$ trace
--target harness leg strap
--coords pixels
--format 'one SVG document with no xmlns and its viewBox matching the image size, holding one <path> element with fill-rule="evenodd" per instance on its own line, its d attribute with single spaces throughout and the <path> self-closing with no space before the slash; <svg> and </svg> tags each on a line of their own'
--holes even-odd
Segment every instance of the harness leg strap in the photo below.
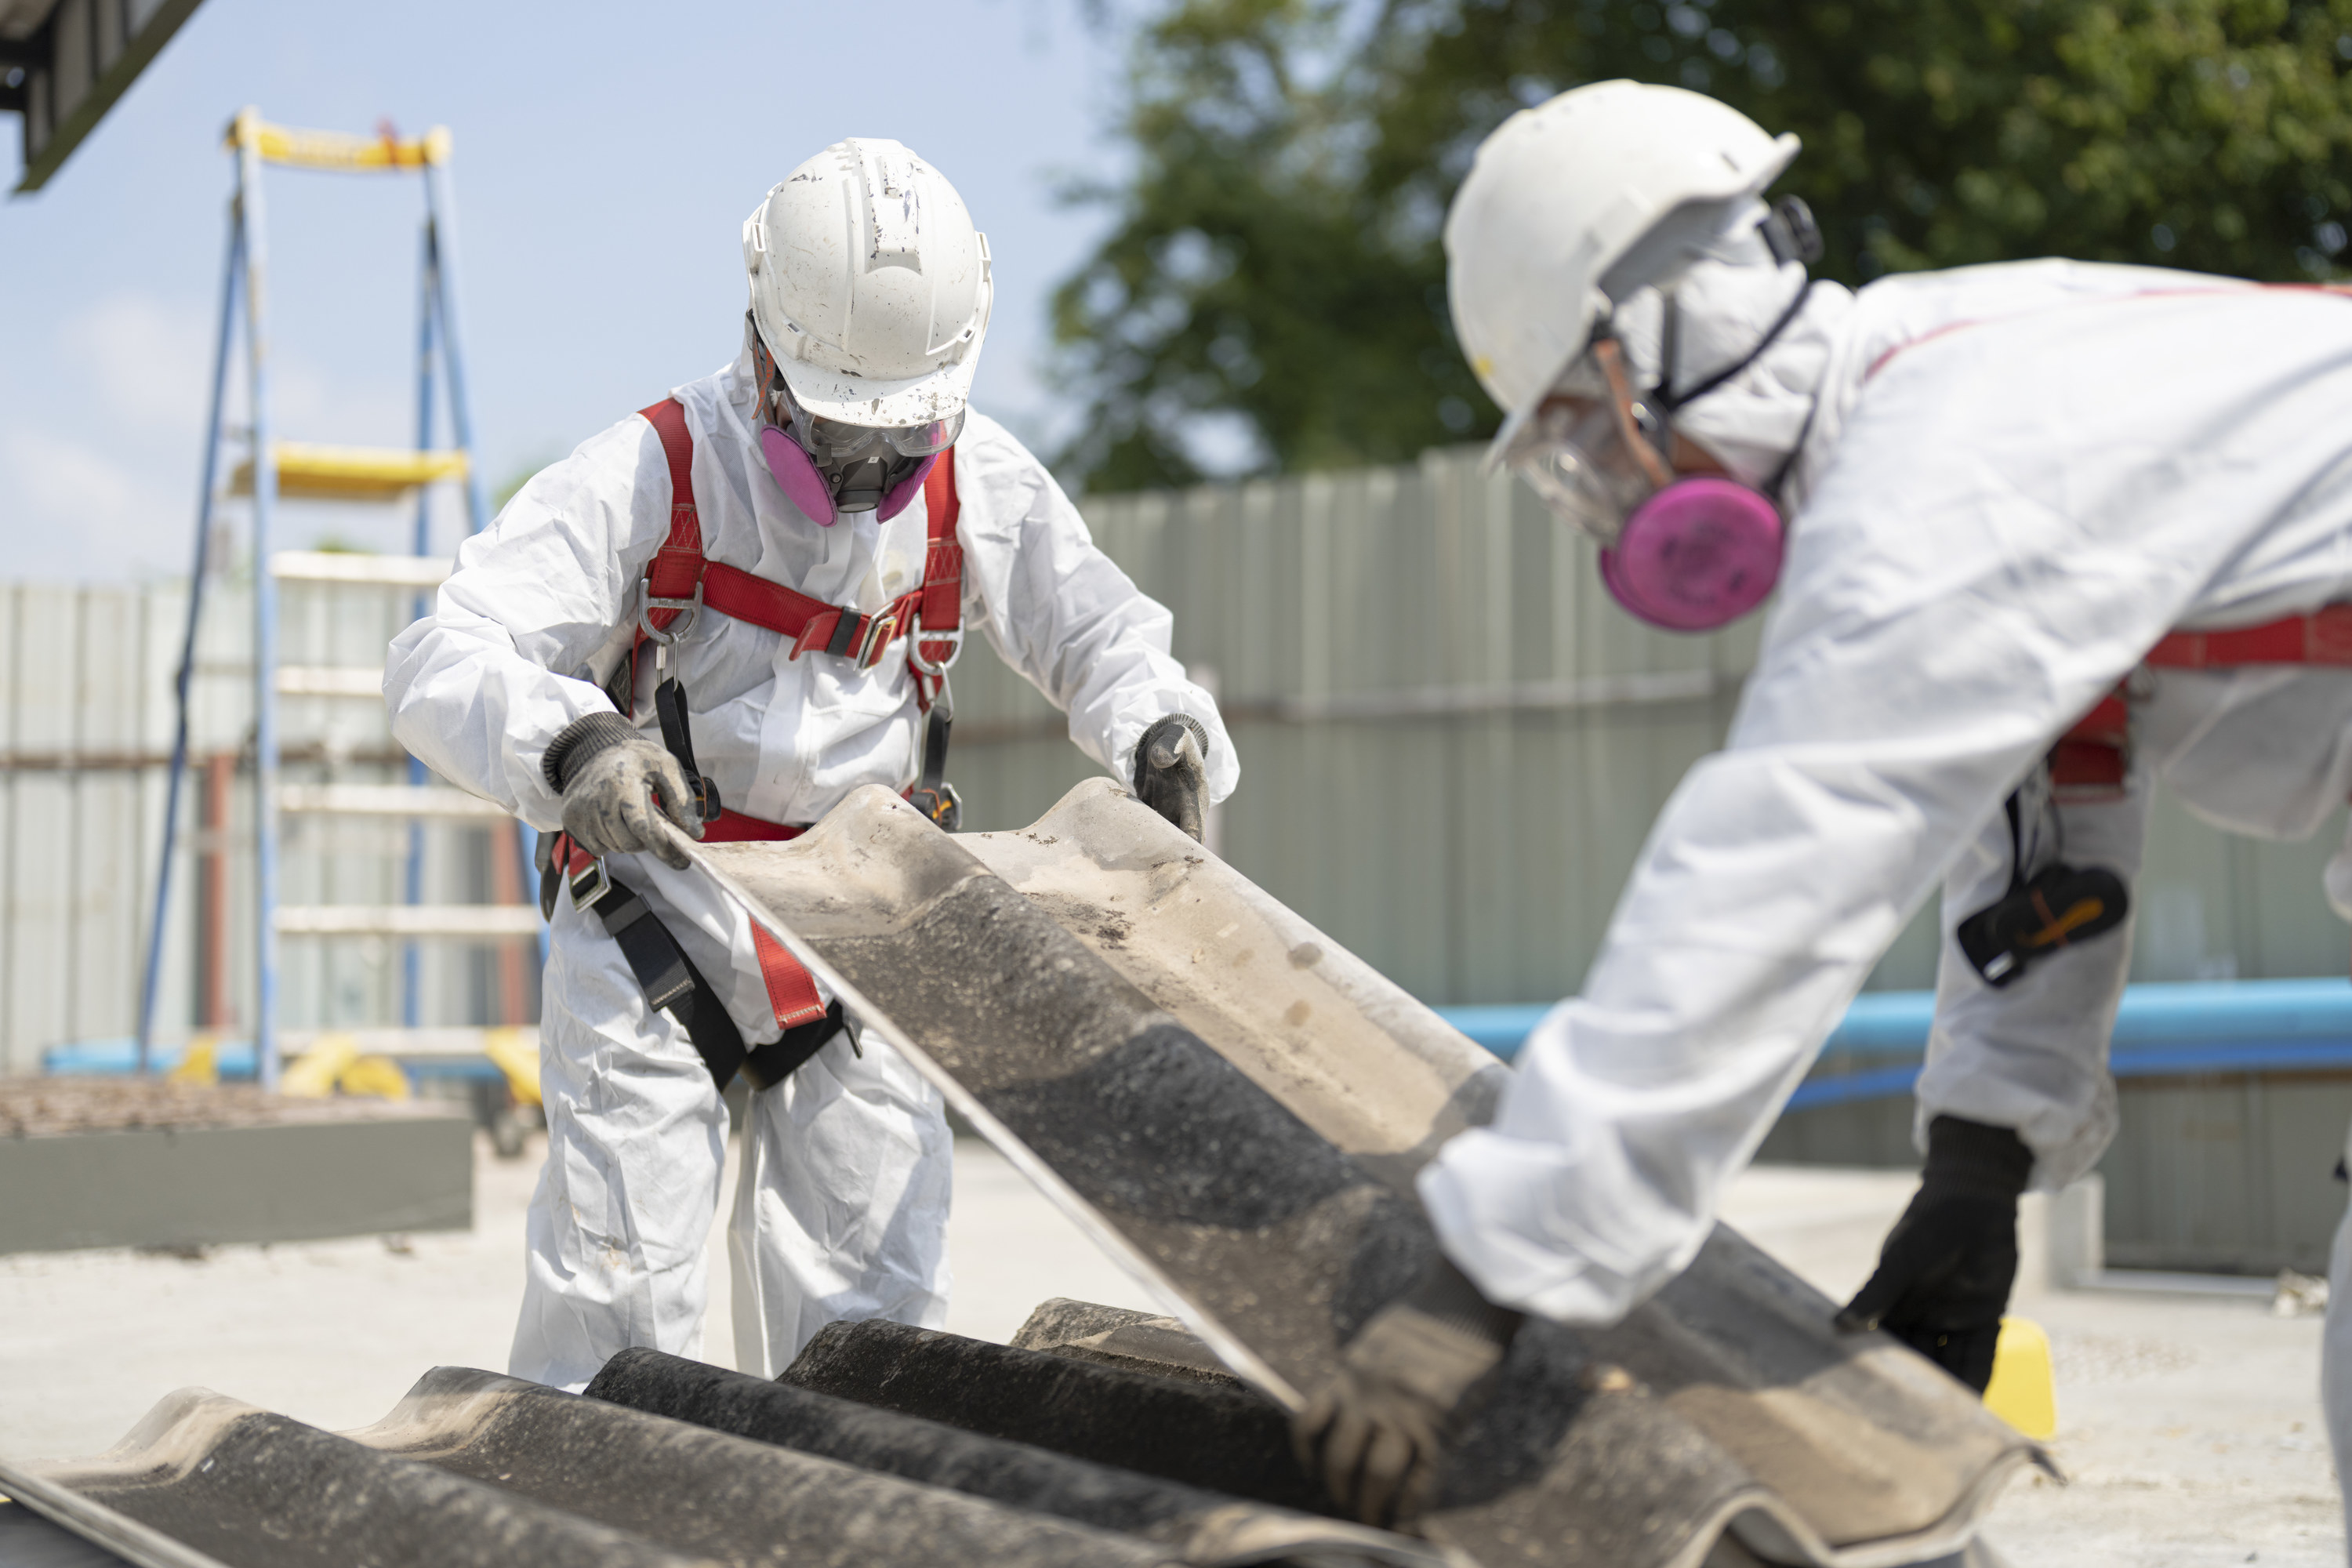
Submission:
<svg viewBox="0 0 2352 1568">
<path fill-rule="evenodd" d="M 685 1028 L 718 1087 L 723 1090 L 744 1064 L 748 1053 L 739 1032 L 714 992 L 639 894 L 609 875 L 604 893 L 587 907 L 618 945 L 651 1008 L 667 1011 Z"/>
</svg>

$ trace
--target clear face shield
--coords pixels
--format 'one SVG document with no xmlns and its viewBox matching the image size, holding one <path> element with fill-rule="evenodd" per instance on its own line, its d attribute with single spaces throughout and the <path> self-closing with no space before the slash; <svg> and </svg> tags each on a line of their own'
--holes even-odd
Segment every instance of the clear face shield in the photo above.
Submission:
<svg viewBox="0 0 2352 1568">
<path fill-rule="evenodd" d="M 1608 547 L 1616 544 L 1629 518 L 1644 502 L 1675 480 L 1667 456 L 1672 433 L 1664 418 L 1633 390 L 1622 343 L 1602 334 L 1561 379 L 1560 389 L 1549 395 L 1505 452 L 1504 460 L 1554 512 Z"/>
<path fill-rule="evenodd" d="M 1722 386 L 1761 356 L 1801 310 L 1812 284 L 1808 280 L 1756 346 L 1734 363 L 1679 393 L 1665 383 L 1647 393 L 1636 393 L 1624 347 L 1604 324 L 1504 452 L 1504 460 L 1555 512 L 1601 542 L 1600 571 L 1612 596 L 1638 618 L 1668 629 L 1694 632 L 1716 629 L 1760 605 L 1777 582 L 1785 537 L 1784 522 L 1773 499 L 1788 464 L 1759 490 L 1717 474 L 1677 475 L 1673 463 L 1673 413 Z M 1661 361 L 1672 374 L 1678 316 L 1674 294 L 1664 296 Z"/>
</svg>

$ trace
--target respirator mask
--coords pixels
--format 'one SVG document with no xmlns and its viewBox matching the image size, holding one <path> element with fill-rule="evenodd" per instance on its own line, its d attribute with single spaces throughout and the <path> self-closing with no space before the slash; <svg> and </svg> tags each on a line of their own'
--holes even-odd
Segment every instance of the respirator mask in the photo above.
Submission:
<svg viewBox="0 0 2352 1568">
<path fill-rule="evenodd" d="M 770 473 L 794 505 L 822 526 L 831 526 L 843 514 L 869 511 L 887 522 L 913 501 L 938 457 L 955 443 L 965 421 L 962 408 L 950 417 L 898 427 L 865 426 L 818 416 L 803 408 L 755 328 L 751 332 L 757 403 L 759 444 Z"/>
<path fill-rule="evenodd" d="M 1667 629 L 1695 633 L 1717 629 L 1760 605 L 1777 583 L 1787 530 L 1775 497 L 1802 442 L 1802 434 L 1761 489 L 1716 475 L 1678 476 L 1673 465 L 1673 415 L 1734 379 L 1760 358 L 1801 314 L 1813 287 L 1808 278 L 1779 317 L 1743 357 L 1685 389 L 1673 387 L 1680 314 L 1674 291 L 1663 292 L 1658 385 L 1639 391 L 1625 346 L 1606 319 L 1504 455 L 1504 460 L 1559 515 L 1601 543 L 1600 571 L 1612 597 L 1637 618 Z M 1776 261 L 1816 259 L 1819 236 L 1801 203 L 1790 198 L 1774 208 L 1762 231 Z"/>
</svg>

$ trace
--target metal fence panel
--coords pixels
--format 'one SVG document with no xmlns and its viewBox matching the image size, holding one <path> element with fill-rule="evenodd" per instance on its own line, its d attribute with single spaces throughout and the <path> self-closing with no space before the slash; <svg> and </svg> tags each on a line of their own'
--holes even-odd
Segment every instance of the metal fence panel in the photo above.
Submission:
<svg viewBox="0 0 2352 1568">
<path fill-rule="evenodd" d="M 1523 487 L 1481 471 L 1475 453 L 1447 450 L 1406 466 L 1087 500 L 1082 510 L 1105 552 L 1174 615 L 1173 648 L 1220 697 L 1242 757 L 1243 786 L 1211 824 L 1214 845 L 1242 869 L 1415 993 L 1433 1003 L 1539 1003 L 1578 988 L 1655 815 L 1691 763 L 1721 742 L 1757 648 L 1758 621 L 1697 638 L 1639 626 L 1606 598 L 1588 541 L 1557 526 Z M 0 779 L 0 1070 L 23 1070 L 61 1038 L 129 1031 L 152 885 L 184 587 L 75 590 L 24 584 L 0 590 L 0 680 L 9 769 Z M 2138 980 L 2341 973 L 2347 940 L 2318 889 L 2323 848 L 2228 839 L 2161 798 L 2154 813 L 2133 971 Z M 954 776 L 975 829 L 1025 826 L 1097 765 L 1068 743 L 1064 718 L 975 636 L 958 668 Z M 288 1025 L 380 1022 L 396 1016 L 402 963 L 395 943 L 289 940 Z M 405 777 L 380 704 L 352 697 L 286 700 L 287 782 L 400 783 Z M 408 596 L 344 584 L 284 584 L 287 665 L 373 665 L 412 611 Z M 234 582 L 214 585 L 198 647 L 193 756 L 241 752 L 250 723 L 250 594 Z M 289 818 L 288 901 L 397 900 L 393 826 Z M 249 1009 L 250 792 L 240 771 L 229 818 L 227 918 L 213 931 L 236 1019 Z M 163 1007 L 170 1032 L 186 1032 L 197 995 L 197 790 L 186 801 Z M 429 1021 L 472 1023 L 495 986 L 483 954 L 430 942 L 420 950 Z M 444 828 L 435 833 L 425 897 L 458 902 L 488 896 L 486 835 Z M 1874 988 L 1931 986 L 1937 941 L 1931 901 L 1873 974 Z"/>
</svg>

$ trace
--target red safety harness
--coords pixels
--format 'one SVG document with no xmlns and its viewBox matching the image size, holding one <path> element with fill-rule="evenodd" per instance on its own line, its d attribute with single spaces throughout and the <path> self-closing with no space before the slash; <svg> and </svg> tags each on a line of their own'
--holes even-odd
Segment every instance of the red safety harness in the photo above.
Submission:
<svg viewBox="0 0 2352 1568">
<path fill-rule="evenodd" d="M 919 710 L 932 720 L 925 742 L 925 784 L 943 788 L 933 775 L 944 764 L 947 673 L 961 651 L 962 550 L 956 538 L 960 513 L 951 450 L 942 454 L 924 480 L 928 545 L 923 584 L 877 612 L 866 614 L 826 603 L 705 555 L 691 472 L 693 440 L 678 402 L 667 398 L 639 411 L 659 436 L 667 462 L 673 489 L 670 533 L 647 567 L 642 584 L 636 634 L 612 689 L 618 706 L 634 717 L 637 656 L 649 641 L 663 648 L 687 633 L 705 608 L 792 638 L 792 658 L 812 652 L 850 658 L 859 668 L 873 668 L 902 637 Z M 754 923 L 751 934 L 775 1020 L 786 1031 L 814 1024 L 827 1016 L 812 976 L 782 945 Z M 578 902 L 602 904 L 608 886 L 596 860 L 563 834 L 557 834 L 550 851 Z M 723 809 L 704 826 L 703 842 L 784 841 L 806 829 Z M 718 1074 L 719 1063 L 697 1030 L 697 1043 Z"/>
<path fill-rule="evenodd" d="M 2268 665 L 2352 668 L 2352 604 L 2337 603 L 2310 613 L 2247 627 L 2209 632 L 2173 632 L 2158 642 L 2143 661 L 2143 667 L 2154 669 L 2214 670 Z M 2129 712 L 2124 687 L 2117 687 L 2063 734 L 2050 752 L 2052 783 L 2057 797 L 2071 804 L 2119 799 L 2128 773 Z"/>
<path fill-rule="evenodd" d="M 952 448 L 933 465 L 922 486 L 928 516 L 928 545 L 923 584 L 871 615 L 831 605 L 726 563 L 706 560 L 691 474 L 693 442 L 680 405 L 671 398 L 640 411 L 660 437 L 670 471 L 673 491 L 671 533 L 646 570 L 640 628 L 629 659 L 632 666 L 649 632 L 665 632 L 682 614 L 702 606 L 792 638 L 793 659 L 811 650 L 849 658 L 862 668 L 878 665 L 894 639 L 908 638 L 908 667 L 915 680 L 919 705 L 927 714 L 963 640 L 961 612 L 963 554 L 956 534 L 960 508 L 955 488 Z"/>
</svg>

